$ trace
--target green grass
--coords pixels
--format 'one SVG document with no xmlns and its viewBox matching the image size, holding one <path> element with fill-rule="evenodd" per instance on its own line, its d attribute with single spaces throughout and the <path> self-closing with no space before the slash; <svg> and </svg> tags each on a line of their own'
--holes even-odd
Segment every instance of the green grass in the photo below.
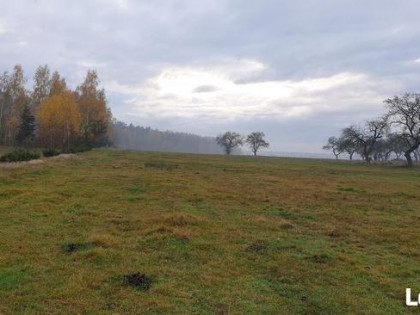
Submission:
<svg viewBox="0 0 420 315">
<path fill-rule="evenodd" d="M 274 158 L 124 152 L 100 150 L 79 154 L 75 158 L 50 160 L 45 163 L 0 170 L 0 313 L 49 314 L 84 313 L 94 314 L 137 313 L 215 313 L 382 314 L 402 314 L 408 311 L 405 302 L 405 287 L 411 287 L 414 293 L 420 292 L 419 272 L 420 186 L 420 170 L 391 166 L 367 166 L 361 163 Z M 148 282 L 141 290 L 126 284 L 132 274 L 144 275 Z"/>
</svg>

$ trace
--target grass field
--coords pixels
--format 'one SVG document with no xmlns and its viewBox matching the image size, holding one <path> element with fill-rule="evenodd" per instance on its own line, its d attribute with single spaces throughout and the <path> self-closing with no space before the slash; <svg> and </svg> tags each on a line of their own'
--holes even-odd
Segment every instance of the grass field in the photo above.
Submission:
<svg viewBox="0 0 420 315">
<path fill-rule="evenodd" d="M 400 314 L 409 311 L 405 305 L 405 288 L 411 287 L 416 297 L 420 290 L 420 239 L 420 170 L 391 166 L 367 166 L 361 163 L 273 158 L 234 157 L 109 151 L 93 151 L 65 159 L 51 159 L 44 163 L 0 170 L 0 313 L 51 314 L 76 313 L 130 313 L 261 313 Z M 125 276 L 137 273 L 146 274 L 147 286 L 132 287 Z"/>
</svg>

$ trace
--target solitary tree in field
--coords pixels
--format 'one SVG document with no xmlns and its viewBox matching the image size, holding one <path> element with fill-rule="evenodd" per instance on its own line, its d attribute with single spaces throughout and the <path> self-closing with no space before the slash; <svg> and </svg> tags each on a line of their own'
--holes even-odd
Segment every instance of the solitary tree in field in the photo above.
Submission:
<svg viewBox="0 0 420 315">
<path fill-rule="evenodd" d="M 243 144 L 243 138 L 240 134 L 233 132 L 228 131 L 223 134 L 216 137 L 216 140 L 219 145 L 223 147 L 224 150 L 227 155 L 231 154 L 231 153 L 234 148 Z"/>
<path fill-rule="evenodd" d="M 265 134 L 262 132 L 252 132 L 251 134 L 247 136 L 246 143 L 248 144 L 252 151 L 254 155 L 255 156 L 256 156 L 259 149 L 261 148 L 265 148 L 269 147 L 269 143 L 264 140 Z"/>
<path fill-rule="evenodd" d="M 329 138 L 327 144 L 324 146 L 323 147 L 324 150 L 331 150 L 335 156 L 335 157 L 337 160 L 339 156 L 344 150 L 341 142 L 340 139 L 337 138 L 333 136 Z"/>
<path fill-rule="evenodd" d="M 405 150 L 404 155 L 409 166 L 413 166 L 412 155 L 420 146 L 420 94 L 414 93 L 407 93 L 401 96 L 395 96 L 394 98 L 384 101 L 388 108 L 388 116 L 390 119 L 391 124 L 397 126 L 398 130 L 397 132 L 401 137 L 405 144 Z"/>
</svg>

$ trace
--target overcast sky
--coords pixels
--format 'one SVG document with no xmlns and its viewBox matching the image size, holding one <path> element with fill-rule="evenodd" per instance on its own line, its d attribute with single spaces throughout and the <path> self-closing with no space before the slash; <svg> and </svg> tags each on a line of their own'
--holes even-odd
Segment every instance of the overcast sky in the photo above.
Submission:
<svg viewBox="0 0 420 315">
<path fill-rule="evenodd" d="M 38 65 L 47 64 L 64 75 L 72 89 L 81 82 L 87 69 L 97 68 L 114 116 L 121 121 L 167 130 L 182 131 L 213 136 L 227 130 L 233 130 L 244 134 L 259 130 L 265 132 L 272 150 L 292 152 L 321 152 L 321 148 L 328 136 L 338 134 L 343 127 L 380 115 L 384 110 L 383 99 L 407 91 L 420 91 L 420 34 L 419 1 L 413 0 L 295 0 L 291 1 L 271 0 L 191 0 L 187 1 L 155 0 L 143 1 L 125 0 L 21 1 L 0 0 L 0 71 L 11 70 L 16 63 L 21 63 L 30 79 Z"/>
</svg>

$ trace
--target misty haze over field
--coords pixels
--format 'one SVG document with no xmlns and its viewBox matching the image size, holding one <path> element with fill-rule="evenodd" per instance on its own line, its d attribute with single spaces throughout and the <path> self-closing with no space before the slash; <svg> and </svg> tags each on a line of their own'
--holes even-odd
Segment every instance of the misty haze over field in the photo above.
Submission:
<svg viewBox="0 0 420 315">
<path fill-rule="evenodd" d="M 73 88 L 81 81 L 87 69 L 97 69 L 108 97 L 110 107 L 115 118 L 126 123 L 207 136 L 214 136 L 227 130 L 233 130 L 245 134 L 254 131 L 264 131 L 271 151 L 321 153 L 327 138 L 347 125 L 383 114 L 383 100 L 406 91 L 416 91 L 420 85 L 420 21 L 418 17 L 418 1 L 364 1 L 338 1 L 334 0 L 312 1 L 160 1 L 93 1 L 0 1 L 0 70 L 10 70 L 16 62 L 22 64 L 29 79 L 40 64 L 46 64 L 62 73 Z"/>
</svg>

